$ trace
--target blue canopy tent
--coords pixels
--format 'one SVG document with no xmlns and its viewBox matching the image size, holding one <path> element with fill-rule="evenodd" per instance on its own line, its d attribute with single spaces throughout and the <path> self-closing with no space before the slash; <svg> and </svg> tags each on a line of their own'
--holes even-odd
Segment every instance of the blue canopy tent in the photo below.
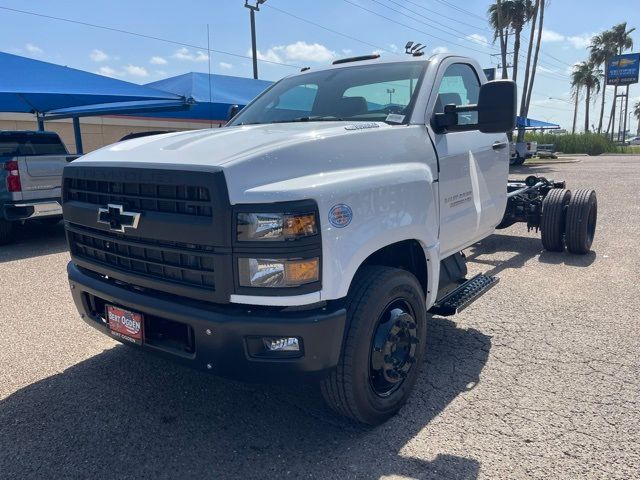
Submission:
<svg viewBox="0 0 640 480">
<path fill-rule="evenodd" d="M 560 129 L 560 125 L 533 119 L 516 116 L 516 128 L 520 128 L 529 129 L 533 130 L 538 129 L 544 130 L 549 129 Z"/>
<path fill-rule="evenodd" d="M 82 116 L 123 113 L 190 108 L 190 102 L 183 96 L 67 67 L 0 52 L 0 112 L 32 113 L 37 116 L 39 128 L 44 129 L 44 119 L 73 118 L 76 141 L 79 153 L 83 152 L 78 118 Z"/>
<path fill-rule="evenodd" d="M 191 72 L 185 74 L 146 84 L 145 86 L 175 94 L 192 100 L 195 104 L 187 111 L 177 111 L 170 114 L 171 118 L 225 121 L 227 117 L 229 106 L 236 105 L 242 108 L 263 91 L 270 86 L 273 82 L 261 80 L 223 75 Z"/>
</svg>

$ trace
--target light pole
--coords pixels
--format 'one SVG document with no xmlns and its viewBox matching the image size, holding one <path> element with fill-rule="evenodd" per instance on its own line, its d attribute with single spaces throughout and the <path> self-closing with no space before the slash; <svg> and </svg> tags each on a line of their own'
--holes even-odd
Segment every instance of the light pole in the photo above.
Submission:
<svg viewBox="0 0 640 480">
<path fill-rule="evenodd" d="M 253 69 L 253 78 L 258 79 L 257 58 L 256 36 L 255 23 L 255 12 L 259 10 L 260 5 L 266 2 L 266 0 L 255 0 L 255 5 L 249 4 L 249 0 L 245 0 L 245 7 L 249 9 L 250 13 L 250 18 L 252 41 L 252 47 Z"/>
<path fill-rule="evenodd" d="M 389 95 L 389 103 L 391 106 L 392 102 L 392 94 L 395 93 L 395 88 L 387 88 L 386 90 Z"/>
</svg>

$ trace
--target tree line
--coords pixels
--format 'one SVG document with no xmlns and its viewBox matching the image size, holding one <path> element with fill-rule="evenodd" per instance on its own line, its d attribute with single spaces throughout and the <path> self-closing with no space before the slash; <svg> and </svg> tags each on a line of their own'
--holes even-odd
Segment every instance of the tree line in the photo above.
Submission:
<svg viewBox="0 0 640 480">
<path fill-rule="evenodd" d="M 511 38 L 513 51 L 512 80 L 517 81 L 520 67 L 521 43 L 522 33 L 526 25 L 530 25 L 529 37 L 520 100 L 519 116 L 525 119 L 528 115 L 538 62 L 544 21 L 545 10 L 548 0 L 496 0 L 489 7 L 487 12 L 489 24 L 494 32 L 494 42 L 499 41 L 501 61 L 501 75 L 504 79 L 508 78 L 509 43 Z M 572 98 L 574 102 L 574 109 L 572 133 L 575 133 L 578 115 L 578 106 L 583 93 L 585 106 L 584 121 L 584 132 L 611 133 L 618 87 L 614 85 L 614 95 L 607 127 L 604 129 L 603 121 L 606 108 L 607 87 L 605 79 L 605 71 L 609 60 L 634 48 L 631 34 L 636 28 L 627 29 L 627 23 L 623 22 L 594 36 L 588 48 L 589 56 L 587 60 L 578 63 L 572 67 L 570 78 Z M 590 106 L 601 92 L 598 126 L 590 126 Z M 640 101 L 634 105 L 634 115 L 640 120 Z M 524 141 L 524 128 L 519 128 L 517 141 Z M 640 123 L 637 133 L 640 137 Z"/>
</svg>

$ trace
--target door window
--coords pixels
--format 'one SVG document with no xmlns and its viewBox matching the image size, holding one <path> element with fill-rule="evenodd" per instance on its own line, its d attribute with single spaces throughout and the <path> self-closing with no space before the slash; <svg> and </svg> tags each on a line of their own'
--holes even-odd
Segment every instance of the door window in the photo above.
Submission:
<svg viewBox="0 0 640 480">
<path fill-rule="evenodd" d="M 468 64 L 457 63 L 449 66 L 445 72 L 440 85 L 436 102 L 435 113 L 444 113 L 444 106 L 450 104 L 454 104 L 458 106 L 477 104 L 479 99 L 480 83 L 474 69 Z M 477 116 L 477 112 L 463 112 L 458 115 L 458 124 L 463 125 L 472 124 L 476 124 L 478 120 Z"/>
</svg>

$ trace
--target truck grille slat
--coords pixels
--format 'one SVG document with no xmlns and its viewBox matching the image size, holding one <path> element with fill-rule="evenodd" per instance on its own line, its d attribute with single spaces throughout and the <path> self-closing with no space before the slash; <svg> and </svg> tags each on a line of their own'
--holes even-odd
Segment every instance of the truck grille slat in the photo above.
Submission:
<svg viewBox="0 0 640 480">
<path fill-rule="evenodd" d="M 103 206 L 110 203 L 121 204 L 130 209 L 198 216 L 205 217 L 212 217 L 212 209 L 210 196 L 208 188 L 197 186 L 167 185 L 105 181 L 99 180 L 88 180 L 77 178 L 67 178 L 65 186 L 65 199 L 69 201 L 79 201 Z"/>
<path fill-rule="evenodd" d="M 231 211 L 226 183 L 221 169 L 207 169 L 203 171 L 126 166 L 120 167 L 76 164 L 65 170 L 63 182 L 63 206 L 67 236 L 72 260 L 80 267 L 101 276 L 104 280 L 135 289 L 141 289 L 215 303 L 228 303 L 233 286 L 233 261 L 231 253 Z M 105 223 L 99 213 L 101 209 L 108 208 L 109 203 L 121 207 L 123 212 L 139 213 L 137 226 L 125 225 L 122 231 L 117 223 Z M 108 217 L 115 216 L 109 210 Z"/>
<path fill-rule="evenodd" d="M 79 258 L 111 266 L 121 270 L 145 275 L 165 281 L 177 282 L 185 285 L 215 290 L 214 274 L 214 261 L 204 262 L 204 268 L 194 268 L 194 265 L 203 265 L 203 261 L 198 252 L 165 252 L 154 247 L 149 249 L 143 246 L 133 248 L 129 245 L 121 243 L 116 236 L 109 240 L 104 240 L 105 235 L 94 236 L 89 232 L 78 233 L 77 231 L 70 231 L 72 253 Z"/>
</svg>

